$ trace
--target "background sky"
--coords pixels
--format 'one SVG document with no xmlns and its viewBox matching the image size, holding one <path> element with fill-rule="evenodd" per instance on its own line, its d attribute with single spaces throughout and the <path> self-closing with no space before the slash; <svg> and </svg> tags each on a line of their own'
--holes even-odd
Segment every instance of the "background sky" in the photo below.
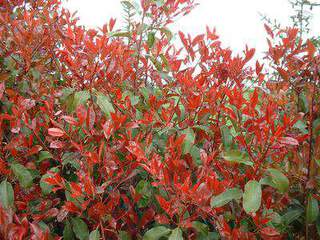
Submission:
<svg viewBox="0 0 320 240">
<path fill-rule="evenodd" d="M 229 47 L 238 53 L 242 52 L 246 43 L 250 47 L 256 48 L 258 55 L 267 49 L 266 35 L 259 12 L 273 19 L 275 18 L 286 27 L 290 24 L 290 16 L 294 14 L 288 0 L 196 0 L 200 5 L 195 8 L 190 14 L 179 19 L 171 28 L 175 33 L 178 30 L 194 35 L 205 31 L 206 24 L 211 28 L 216 27 L 217 32 L 224 46 Z M 73 12 L 77 11 L 80 18 L 80 23 L 89 27 L 97 27 L 101 26 L 108 21 L 111 16 L 117 18 L 118 23 L 118 27 L 120 27 L 122 11 L 120 0 L 67 0 L 65 6 Z M 319 9 L 313 11 L 314 15 L 311 26 L 312 31 L 311 34 L 316 35 L 320 35 L 320 6 Z"/>
</svg>

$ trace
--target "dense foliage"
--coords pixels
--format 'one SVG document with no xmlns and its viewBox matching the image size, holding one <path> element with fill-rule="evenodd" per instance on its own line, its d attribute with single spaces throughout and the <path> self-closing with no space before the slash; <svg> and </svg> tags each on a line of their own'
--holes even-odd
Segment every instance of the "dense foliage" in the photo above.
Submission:
<svg viewBox="0 0 320 240">
<path fill-rule="evenodd" d="M 195 5 L 193 0 L 143 0 L 138 4 L 123 0 L 126 16 L 126 27 L 120 31 L 114 30 L 114 19 L 100 29 L 86 29 L 77 23 L 77 19 L 62 7 L 59 0 L 0 0 L 0 205 L 0 239 L 78 239 L 82 240 L 115 239 L 273 239 L 316 239 L 320 231 L 319 201 L 320 127 L 319 54 L 312 41 L 299 39 L 297 29 L 288 28 L 274 33 L 267 25 L 269 50 L 265 58 L 253 64 L 251 60 L 255 51 L 246 47 L 242 56 L 236 56 L 228 49 L 223 48 L 214 30 L 207 28 L 206 33 L 193 37 L 180 32 L 176 36 L 182 41 L 181 49 L 175 46 L 168 26 L 179 16 L 189 13 Z"/>
</svg>

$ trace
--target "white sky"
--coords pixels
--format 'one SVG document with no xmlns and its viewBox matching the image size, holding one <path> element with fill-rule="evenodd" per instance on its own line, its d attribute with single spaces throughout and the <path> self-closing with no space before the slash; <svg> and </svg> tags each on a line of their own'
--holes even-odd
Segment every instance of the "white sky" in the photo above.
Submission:
<svg viewBox="0 0 320 240">
<path fill-rule="evenodd" d="M 197 0 L 200 4 L 190 14 L 179 19 L 175 25 L 170 28 L 175 32 L 178 30 L 188 33 L 195 34 L 204 32 L 206 24 L 211 28 L 216 27 L 219 36 L 224 46 L 229 47 L 236 52 L 241 53 L 247 43 L 249 47 L 255 47 L 258 54 L 267 49 L 266 34 L 259 13 L 262 13 L 273 19 L 276 18 L 282 25 L 289 25 L 290 21 L 290 17 L 293 13 L 290 5 L 287 0 Z M 120 27 L 122 10 L 120 0 L 68 0 L 65 6 L 73 12 L 77 11 L 80 18 L 80 23 L 90 27 L 97 27 L 101 26 L 108 21 L 110 17 L 115 17 L 118 21 L 118 27 Z M 314 11 L 314 17 L 312 21 L 312 34 L 316 35 L 320 35 L 320 8 Z"/>
</svg>

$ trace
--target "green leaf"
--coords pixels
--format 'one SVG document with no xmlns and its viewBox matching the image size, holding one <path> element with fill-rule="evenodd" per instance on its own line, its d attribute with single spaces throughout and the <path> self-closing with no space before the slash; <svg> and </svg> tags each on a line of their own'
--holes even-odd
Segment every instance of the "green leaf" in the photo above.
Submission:
<svg viewBox="0 0 320 240">
<path fill-rule="evenodd" d="M 262 178 L 261 178 L 259 182 L 260 182 L 261 185 L 268 185 L 274 188 L 276 188 L 275 184 L 273 183 L 272 178 L 271 176 L 266 176 Z"/>
<path fill-rule="evenodd" d="M 318 236 L 320 237 L 320 215 L 319 215 L 315 224 L 316 226 Z"/>
<path fill-rule="evenodd" d="M 164 54 L 161 54 L 159 55 L 162 61 L 162 63 L 165 67 L 168 71 L 169 70 L 168 66 L 169 68 L 169 63 L 167 58 L 166 58 Z"/>
<path fill-rule="evenodd" d="M 241 198 L 243 193 L 242 192 L 240 189 L 236 188 L 231 188 L 233 189 L 228 189 L 224 192 L 218 195 L 211 198 L 211 200 L 210 204 L 212 208 L 216 208 L 221 207 L 233 200 L 237 200 Z"/>
<path fill-rule="evenodd" d="M 198 221 L 194 221 L 193 223 L 192 221 L 192 227 L 200 234 L 204 235 L 208 235 L 209 230 L 209 226 L 203 223 Z"/>
<path fill-rule="evenodd" d="M 245 188 L 243 196 L 243 207 L 246 213 L 254 213 L 260 208 L 261 202 L 262 192 L 260 183 L 254 180 L 250 180 L 245 186 Z"/>
<path fill-rule="evenodd" d="M 200 148 L 198 148 L 198 147 L 194 145 L 194 146 L 191 147 L 190 154 L 191 155 L 194 162 L 197 166 L 200 166 L 202 163 L 200 153 Z"/>
<path fill-rule="evenodd" d="M 15 207 L 14 206 L 14 192 L 11 183 L 7 182 L 7 180 L 5 180 L 1 182 L 0 187 L 0 200 L 2 204 L 2 206 L 6 209 Z"/>
<path fill-rule="evenodd" d="M 160 238 L 168 235 L 171 231 L 171 230 L 166 227 L 162 226 L 157 226 L 147 231 L 143 237 L 143 240 L 156 240 L 160 239 Z"/>
<path fill-rule="evenodd" d="M 224 125 L 220 129 L 222 136 L 222 141 L 225 149 L 229 150 L 233 142 L 233 138 L 228 127 Z"/>
<path fill-rule="evenodd" d="M 306 96 L 304 92 L 303 92 L 299 94 L 299 101 L 298 103 L 300 111 L 305 112 L 303 113 L 307 113 L 309 110 L 309 104 Z"/>
<path fill-rule="evenodd" d="M 134 9 L 134 5 L 130 2 L 132 1 L 124 0 L 122 0 L 121 3 L 123 5 L 125 5 L 125 7 L 131 9 L 131 8 Z"/>
<path fill-rule="evenodd" d="M 80 165 L 78 159 L 79 161 L 80 155 L 78 153 L 70 152 L 65 152 L 62 156 L 62 165 L 64 166 L 68 164 L 69 164 L 76 169 L 80 169 Z"/>
<path fill-rule="evenodd" d="M 152 63 L 153 63 L 157 70 L 161 72 L 163 70 L 161 62 L 158 61 L 155 57 L 151 56 L 150 55 L 150 59 Z"/>
<path fill-rule="evenodd" d="M 74 95 L 72 104 L 72 108 L 71 108 L 72 110 L 76 109 L 79 105 L 84 105 L 88 100 L 89 98 L 90 100 L 90 93 L 87 91 L 78 91 L 80 92 L 75 92 Z"/>
<path fill-rule="evenodd" d="M 32 75 L 34 79 L 35 80 L 39 80 L 41 76 L 41 74 L 37 69 L 33 68 L 30 70 Z"/>
<path fill-rule="evenodd" d="M 53 157 L 51 153 L 47 151 L 41 151 L 39 154 L 38 162 L 42 162 L 44 160 L 48 159 L 52 159 Z"/>
<path fill-rule="evenodd" d="M 173 35 L 171 31 L 169 29 L 165 28 L 160 28 L 160 31 L 164 34 L 165 34 L 168 39 L 169 42 L 172 38 L 173 36 Z"/>
<path fill-rule="evenodd" d="M 115 111 L 111 102 L 110 101 L 109 97 L 108 97 L 104 95 L 99 93 L 97 96 L 97 104 L 106 115 L 110 118 L 110 113 L 112 112 L 114 113 Z"/>
<path fill-rule="evenodd" d="M 93 231 L 92 231 L 89 236 L 89 240 L 99 240 L 100 238 L 100 233 L 98 229 L 97 229 Z"/>
<path fill-rule="evenodd" d="M 74 240 L 75 238 L 74 233 L 73 233 L 71 225 L 69 221 L 67 221 L 63 231 L 63 239 L 66 240 Z"/>
<path fill-rule="evenodd" d="M 288 225 L 289 225 L 294 221 L 298 219 L 302 214 L 304 212 L 303 210 L 298 208 L 299 209 L 289 209 L 281 218 L 284 223 Z"/>
<path fill-rule="evenodd" d="M 155 33 L 154 32 L 150 32 L 148 35 L 147 44 L 149 48 L 152 48 L 154 44 L 155 40 Z"/>
<path fill-rule="evenodd" d="M 195 139 L 195 135 L 194 131 L 190 128 L 188 128 L 184 130 L 180 133 L 186 135 L 182 145 L 182 153 L 185 154 L 190 153 L 191 147 L 193 146 Z"/>
<path fill-rule="evenodd" d="M 119 231 L 119 240 L 131 240 L 131 237 L 130 236 L 127 232 L 123 231 Z"/>
<path fill-rule="evenodd" d="M 302 121 L 300 120 L 296 122 L 293 127 L 299 129 L 301 133 L 306 134 L 308 133 L 308 129 L 307 125 Z"/>
<path fill-rule="evenodd" d="M 249 166 L 253 166 L 254 164 L 254 163 L 250 161 L 248 157 L 243 153 L 237 150 L 229 150 L 231 151 L 224 152 L 222 156 L 226 161 L 234 163 L 244 164 Z"/>
<path fill-rule="evenodd" d="M 87 226 L 85 222 L 80 218 L 76 217 L 71 220 L 72 224 L 72 228 L 77 238 L 81 240 L 87 240 L 89 237 L 89 231 Z"/>
<path fill-rule="evenodd" d="M 15 163 L 11 165 L 11 168 L 14 174 L 18 180 L 20 184 L 23 188 L 29 188 L 31 187 L 33 182 L 33 178 L 31 174 L 28 169 L 23 166 L 23 165 Z"/>
<path fill-rule="evenodd" d="M 127 32 L 123 32 L 117 31 L 119 32 L 110 32 L 110 37 L 130 37 L 131 35 L 131 33 L 126 31 Z"/>
<path fill-rule="evenodd" d="M 311 194 L 310 194 L 308 198 L 308 201 L 306 209 L 306 221 L 309 223 L 313 223 L 317 218 L 319 214 L 319 206 L 318 201 L 314 198 L 313 198 Z"/>
<path fill-rule="evenodd" d="M 177 228 L 173 230 L 168 239 L 169 240 L 183 240 L 183 234 L 180 228 Z"/>
<path fill-rule="evenodd" d="M 144 180 L 140 180 L 135 189 L 137 193 L 138 193 L 142 196 L 141 197 L 137 204 L 139 208 L 147 207 L 148 204 L 152 195 L 152 187 L 150 183 L 150 182 Z"/>
<path fill-rule="evenodd" d="M 287 191 L 289 187 L 289 181 L 288 179 L 283 173 L 276 169 L 270 168 L 269 167 L 268 172 L 269 172 L 272 179 L 273 184 L 274 184 L 279 191 L 279 192 L 283 193 Z"/>
</svg>

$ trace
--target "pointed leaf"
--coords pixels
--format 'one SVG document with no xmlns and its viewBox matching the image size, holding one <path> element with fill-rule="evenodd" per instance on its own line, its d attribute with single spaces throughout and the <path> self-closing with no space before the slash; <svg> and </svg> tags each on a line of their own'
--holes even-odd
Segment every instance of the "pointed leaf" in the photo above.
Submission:
<svg viewBox="0 0 320 240">
<path fill-rule="evenodd" d="M 49 128 L 48 130 L 48 134 L 51 136 L 56 137 L 60 137 L 64 136 L 65 132 L 62 130 L 58 128 Z"/>
<path fill-rule="evenodd" d="M 152 48 L 154 44 L 155 40 L 155 33 L 154 32 L 150 32 L 148 35 L 147 44 L 149 48 Z"/>
</svg>

